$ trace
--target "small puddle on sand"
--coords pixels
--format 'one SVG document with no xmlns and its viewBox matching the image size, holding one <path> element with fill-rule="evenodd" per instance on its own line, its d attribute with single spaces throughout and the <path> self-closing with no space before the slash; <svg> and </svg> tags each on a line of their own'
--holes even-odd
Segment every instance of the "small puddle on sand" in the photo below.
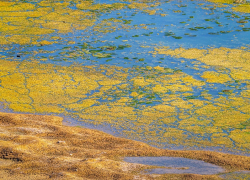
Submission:
<svg viewBox="0 0 250 180">
<path fill-rule="evenodd" d="M 146 173 L 153 174 L 163 174 L 168 173 L 181 174 L 188 173 L 197 174 L 208 175 L 220 173 L 224 172 L 224 169 L 220 167 L 203 161 L 184 158 L 176 157 L 126 157 L 125 156 L 124 161 L 132 163 L 136 163 L 149 165 L 160 166 L 164 166 L 167 168 L 158 168 L 154 169 L 146 170 Z"/>
</svg>

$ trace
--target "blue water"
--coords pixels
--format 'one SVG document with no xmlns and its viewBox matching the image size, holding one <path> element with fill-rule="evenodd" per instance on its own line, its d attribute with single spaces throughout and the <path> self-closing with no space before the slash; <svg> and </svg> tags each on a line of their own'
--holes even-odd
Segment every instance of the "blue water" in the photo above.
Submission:
<svg viewBox="0 0 250 180">
<path fill-rule="evenodd" d="M 143 11 L 132 9 L 128 9 L 118 10 L 107 13 L 99 14 L 96 24 L 100 23 L 102 20 L 112 18 L 124 20 L 131 20 L 130 24 L 131 28 L 127 30 L 121 29 L 111 33 L 93 32 L 92 27 L 82 31 L 75 31 L 74 33 L 62 34 L 58 34 L 65 40 L 72 40 L 77 43 L 73 45 L 66 45 L 62 43 L 39 47 L 35 46 L 20 46 L 10 45 L 13 47 L 9 51 L 1 52 L 6 55 L 13 56 L 19 53 L 35 50 L 46 50 L 55 51 L 52 53 L 40 54 L 35 56 L 39 61 L 39 57 L 44 56 L 56 57 L 55 59 L 46 61 L 46 63 L 52 63 L 66 65 L 75 62 L 83 63 L 85 65 L 98 65 L 102 64 L 117 65 L 125 67 L 131 67 L 135 65 L 142 66 L 146 64 L 151 66 L 155 66 L 159 65 L 159 59 L 161 56 L 154 57 L 147 51 L 152 51 L 155 46 L 168 46 L 172 49 L 181 47 L 186 48 L 199 48 L 220 47 L 237 48 L 249 45 L 249 40 L 245 37 L 250 37 L 250 31 L 243 31 L 243 28 L 250 28 L 249 24 L 247 20 L 243 27 L 238 27 L 243 23 L 236 23 L 240 20 L 250 18 L 250 14 L 243 14 L 231 11 L 231 6 L 222 8 L 218 7 L 211 10 L 215 4 L 202 1 L 189 1 L 185 0 L 180 2 L 179 1 L 161 2 L 161 5 L 150 9 L 158 9 L 155 15 L 149 15 Z M 85 57 L 81 56 L 73 58 L 67 57 L 60 53 L 66 50 L 62 48 L 69 47 L 68 51 L 76 51 L 84 43 L 86 43 L 96 50 L 100 50 L 99 46 L 112 45 L 117 46 L 127 44 L 131 45 L 131 47 L 113 51 L 101 51 L 108 53 L 114 53 L 111 58 L 97 58 L 90 55 Z M 166 57 L 164 61 L 161 61 L 161 66 L 171 66 L 167 61 L 176 62 L 180 61 L 177 59 Z M 134 28 L 139 26 L 145 23 L 148 29 Z M 132 59 L 136 57 L 145 59 L 142 63 Z M 95 2 L 100 3 L 110 3 L 114 1 L 104 0 Z M 26 60 L 30 55 L 22 55 L 20 60 Z M 175 34 L 172 36 L 166 36 L 169 32 Z M 173 36 L 182 37 L 182 39 L 175 39 Z M 142 48 L 139 46 L 151 46 L 148 48 Z M 167 14 L 164 18 L 159 14 Z M 181 5 L 186 5 L 186 7 L 177 7 Z M 128 56 L 129 60 L 123 58 Z M 122 41 L 127 39 L 127 43 Z M 178 10 L 182 12 L 173 12 Z M 105 62 L 109 59 L 113 60 Z M 140 37 L 135 37 L 136 34 Z M 204 5 L 197 5 L 202 3 Z M 92 49 L 88 47 L 87 50 Z"/>
</svg>

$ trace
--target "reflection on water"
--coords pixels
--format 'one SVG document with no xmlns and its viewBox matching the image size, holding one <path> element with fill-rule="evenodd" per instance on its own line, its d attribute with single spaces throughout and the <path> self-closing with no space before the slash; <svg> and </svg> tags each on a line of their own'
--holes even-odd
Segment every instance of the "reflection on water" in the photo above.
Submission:
<svg viewBox="0 0 250 180">
<path fill-rule="evenodd" d="M 137 1 L 85 1 L 69 0 L 63 1 L 0 2 L 0 101 L 13 112 L 62 115 L 97 126 L 104 124 L 111 128 L 114 133 L 129 138 L 146 142 L 152 145 L 167 148 L 204 148 L 213 147 L 230 150 L 249 152 L 250 142 L 250 89 L 250 62 L 249 42 L 248 38 L 250 32 L 249 21 L 250 17 L 249 13 L 240 13 L 236 5 L 217 4 L 203 1 L 155 1 L 151 2 Z"/>
<path fill-rule="evenodd" d="M 180 174 L 192 173 L 193 174 L 200 174 L 205 175 L 216 174 L 224 172 L 224 169 L 218 166 L 202 161 L 184 158 L 176 157 L 126 157 L 125 156 L 124 161 L 132 163 L 136 163 L 149 165 L 160 166 L 164 166 L 167 168 L 159 168 L 147 170 L 146 173 L 155 174 L 163 174 L 167 173 Z"/>
</svg>

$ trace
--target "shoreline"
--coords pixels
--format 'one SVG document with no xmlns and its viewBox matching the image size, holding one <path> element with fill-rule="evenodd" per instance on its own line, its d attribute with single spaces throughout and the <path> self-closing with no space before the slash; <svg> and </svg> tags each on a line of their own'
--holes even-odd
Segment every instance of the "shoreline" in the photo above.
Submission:
<svg viewBox="0 0 250 180">
<path fill-rule="evenodd" d="M 122 157 L 131 156 L 160 156 L 181 157 L 200 160 L 223 167 L 227 172 L 245 170 L 250 170 L 250 157 L 209 151 L 185 150 L 173 150 L 159 149 L 137 141 L 116 137 L 100 131 L 77 127 L 64 126 L 62 123 L 63 118 L 55 116 L 43 115 L 0 113 L 1 134 L 0 149 L 0 174 L 2 179 L 26 178 L 35 179 L 57 178 L 62 179 L 80 179 L 84 178 L 89 179 L 132 179 L 136 176 L 147 179 L 163 179 L 170 176 L 179 179 L 199 179 L 204 178 L 219 179 L 218 175 L 210 175 L 178 174 L 149 175 L 141 174 L 141 170 L 149 168 L 149 166 L 143 165 L 133 165 L 120 160 Z"/>
<path fill-rule="evenodd" d="M 125 137 L 113 131 L 111 127 L 106 127 L 111 125 L 107 124 L 107 126 L 98 124 L 99 125 L 96 125 L 82 121 L 77 121 L 75 118 L 61 114 L 56 115 L 50 114 L 41 114 L 37 113 L 33 114 L 28 112 L 27 113 L 23 112 L 15 112 L 11 110 L 6 108 L 1 104 L 0 105 L 0 113 L 5 113 L 20 114 L 31 115 L 29 114 L 42 116 L 46 115 L 47 116 L 56 116 L 62 118 L 62 125 L 64 126 L 75 127 L 79 126 L 77 127 L 85 128 L 93 130 L 97 130 L 108 134 L 119 138 L 123 138 L 131 140 L 135 139 L 130 139 L 129 137 Z M 205 151 L 209 151 L 228 154 L 244 156 L 250 157 L 250 152 L 246 152 L 238 149 L 233 149 L 213 146 L 205 147 L 197 147 L 195 148 L 191 147 L 187 147 L 181 148 L 173 146 L 172 148 L 149 145 L 146 141 L 135 140 L 144 143 L 148 144 L 148 145 L 157 148 L 161 149 L 178 150 L 176 151 L 183 150 L 190 150 Z"/>
</svg>

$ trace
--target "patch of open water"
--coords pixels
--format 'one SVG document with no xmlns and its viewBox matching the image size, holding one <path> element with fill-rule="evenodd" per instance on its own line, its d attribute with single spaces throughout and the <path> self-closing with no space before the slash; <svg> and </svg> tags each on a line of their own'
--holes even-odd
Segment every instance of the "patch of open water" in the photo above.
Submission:
<svg viewBox="0 0 250 180">
<path fill-rule="evenodd" d="M 224 172 L 224 169 L 220 167 L 203 161 L 177 157 L 126 157 L 125 156 L 124 161 L 132 163 L 136 163 L 141 164 L 159 166 L 164 166 L 167 168 L 158 168 L 147 170 L 146 171 L 147 174 L 163 174 L 167 173 L 178 174 L 183 174 L 190 173 L 195 174 L 208 175 L 222 173 Z"/>
</svg>

